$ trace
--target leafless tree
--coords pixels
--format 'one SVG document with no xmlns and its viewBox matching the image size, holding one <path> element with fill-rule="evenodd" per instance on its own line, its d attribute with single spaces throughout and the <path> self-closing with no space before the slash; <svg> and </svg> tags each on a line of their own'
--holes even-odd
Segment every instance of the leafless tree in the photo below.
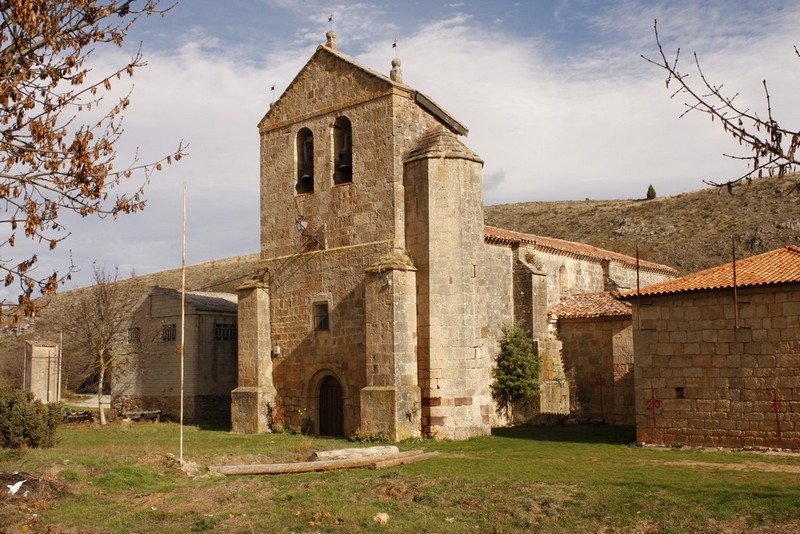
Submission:
<svg viewBox="0 0 800 534">
<path fill-rule="evenodd" d="M 755 177 L 760 177 L 765 173 L 781 177 L 795 170 L 800 162 L 800 131 L 783 126 L 774 115 L 766 80 L 762 81 L 766 110 L 762 115 L 737 100 L 739 93 L 726 91 L 723 85 L 717 85 L 708 79 L 704 73 L 697 54 L 693 53 L 693 65 L 699 77 L 693 79 L 679 67 L 680 49 L 675 50 L 674 59 L 670 59 L 660 40 L 656 21 L 654 25 L 655 38 L 658 49 L 658 56 L 655 60 L 642 55 L 645 60 L 666 71 L 666 87 L 675 89 L 671 96 L 685 98 L 685 108 L 680 117 L 692 112 L 706 113 L 713 122 L 719 122 L 725 132 L 731 135 L 744 148 L 745 154 L 724 154 L 728 157 L 749 162 L 750 171 L 739 177 L 725 182 L 705 180 L 707 184 L 732 191 L 735 185 L 749 182 Z M 800 58 L 800 51 L 795 47 L 795 54 Z"/>
<path fill-rule="evenodd" d="M 130 103 L 130 93 L 114 99 L 110 94 L 112 83 L 146 64 L 140 52 L 112 72 L 95 73 L 86 64 L 93 51 L 102 46 L 121 46 L 131 26 L 144 15 L 163 14 L 171 8 L 159 8 L 160 0 L 0 0 L 0 155 L 0 223 L 5 229 L 0 242 L 6 253 L 0 260 L 0 277 L 7 286 L 17 283 L 20 289 L 18 304 L 9 314 L 33 316 L 35 312 L 33 293 L 38 288 L 42 294 L 50 294 L 70 276 L 71 266 L 66 272 L 37 276 L 32 270 L 38 255 L 13 259 L 9 251 L 19 234 L 52 249 L 69 234 L 57 218 L 64 209 L 84 216 L 111 217 L 136 212 L 144 207 L 143 190 L 154 172 L 186 154 L 181 143 L 171 154 L 150 163 L 141 162 L 137 153 L 126 163 L 117 163 L 115 144 L 122 136 L 122 113 Z M 132 194 L 121 194 L 114 188 L 133 175 L 140 179 Z"/>
<path fill-rule="evenodd" d="M 61 321 L 61 327 L 64 333 L 65 350 L 71 359 L 85 362 L 85 375 L 97 377 L 96 382 L 101 424 L 105 424 L 106 420 L 101 401 L 103 393 L 115 373 L 128 363 L 128 359 L 142 351 L 144 341 L 137 330 L 132 329 L 132 323 L 138 300 L 129 285 L 119 282 L 117 270 L 113 275 L 108 273 L 102 267 L 94 266 L 94 285 L 79 291 L 69 301 Z"/>
</svg>

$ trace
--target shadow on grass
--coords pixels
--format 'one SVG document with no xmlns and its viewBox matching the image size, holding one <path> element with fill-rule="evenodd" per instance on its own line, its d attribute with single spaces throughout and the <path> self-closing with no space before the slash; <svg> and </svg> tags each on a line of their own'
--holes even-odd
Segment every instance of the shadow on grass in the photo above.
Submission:
<svg viewBox="0 0 800 534">
<path fill-rule="evenodd" d="M 492 429 L 492 435 L 497 437 L 513 439 L 520 439 L 551 442 L 586 443 L 621 444 L 629 444 L 635 441 L 635 426 L 621 426 L 593 424 L 591 425 L 574 425 L 540 426 L 525 425 L 512 427 L 501 427 Z"/>
<path fill-rule="evenodd" d="M 210 421 L 201 421 L 192 424 L 201 430 L 206 431 L 231 432 L 231 424 L 230 420 L 214 420 Z"/>
</svg>

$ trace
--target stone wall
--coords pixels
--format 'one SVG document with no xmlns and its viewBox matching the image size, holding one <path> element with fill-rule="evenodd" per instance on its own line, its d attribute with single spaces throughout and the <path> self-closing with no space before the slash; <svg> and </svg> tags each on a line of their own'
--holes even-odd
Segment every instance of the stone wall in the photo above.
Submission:
<svg viewBox="0 0 800 534">
<path fill-rule="evenodd" d="M 500 342 L 504 335 L 504 330 L 512 325 L 515 319 L 514 306 L 515 289 L 514 284 L 514 265 L 515 251 L 507 247 L 485 245 L 482 249 L 480 264 L 482 269 L 479 281 L 479 296 L 481 300 L 479 308 L 481 329 L 481 333 L 484 340 L 485 359 L 492 368 L 500 349 Z M 509 423 L 504 413 L 498 410 L 493 401 L 490 413 L 490 426 L 501 426 Z"/>
<path fill-rule="evenodd" d="M 366 312 L 365 273 L 370 266 L 391 251 L 389 243 L 378 242 L 362 246 L 313 251 L 265 262 L 270 274 L 270 316 L 261 320 L 270 320 L 273 352 L 280 346 L 280 352 L 272 359 L 272 374 L 277 395 L 274 416 L 276 424 L 299 426 L 304 418 L 310 418 L 319 430 L 319 385 L 326 376 L 333 376 L 343 388 L 344 432 L 347 436 L 360 427 L 360 391 L 367 385 L 366 368 Z M 329 325 L 327 330 L 319 330 L 314 326 L 314 303 L 328 303 Z M 270 358 L 270 354 L 261 354 L 260 358 Z"/>
<path fill-rule="evenodd" d="M 176 420 L 179 416 L 180 390 L 180 334 L 181 322 L 180 293 L 174 290 L 155 288 L 136 312 L 132 325 L 139 329 L 140 345 L 137 352 L 117 361 L 112 388 L 112 404 L 121 407 L 132 403 L 145 409 L 161 409 L 164 415 Z M 187 303 L 185 318 L 184 361 L 184 418 L 194 421 L 230 418 L 230 392 L 237 386 L 238 373 L 236 339 L 215 340 L 215 327 L 217 323 L 236 324 L 236 314 L 230 313 L 200 311 Z M 163 329 L 168 326 L 174 327 L 174 338 L 164 340 Z M 208 402 L 202 401 L 203 397 L 214 400 Z"/>
<path fill-rule="evenodd" d="M 321 47 L 260 124 L 261 146 L 261 255 L 264 259 L 295 255 L 307 242 L 297 231 L 295 221 L 300 214 L 308 219 L 310 233 L 319 231 L 329 249 L 389 240 L 394 248 L 404 248 L 403 157 L 423 131 L 442 127 L 431 115 L 422 111 L 411 99 L 411 89 L 377 77 L 338 57 L 336 52 L 326 47 Z M 334 123 L 339 116 L 349 119 L 352 129 L 352 182 L 334 184 Z M 312 131 L 314 142 L 314 191 L 309 193 L 297 193 L 297 134 L 304 127 Z"/>
<path fill-rule="evenodd" d="M 669 296 L 643 298 L 640 303 L 633 299 L 635 335 L 635 377 L 637 438 L 640 442 L 673 445 L 696 445 L 730 447 L 759 447 L 800 448 L 800 286 L 785 285 L 758 289 L 739 289 L 738 328 L 735 322 L 733 290 L 708 291 Z"/>
<path fill-rule="evenodd" d="M 608 269 L 608 277 L 612 282 L 611 287 L 607 287 L 606 290 L 619 289 L 635 289 L 637 286 L 637 275 L 635 265 L 629 265 L 616 262 L 609 262 Z M 674 278 L 674 275 L 669 275 L 661 271 L 657 271 L 646 268 L 641 268 L 639 274 L 639 287 L 643 287 Z"/>
<path fill-rule="evenodd" d="M 34 395 L 35 399 L 45 403 L 61 401 L 61 363 L 60 352 L 58 344 L 40 341 L 26 341 L 25 346 L 24 379 L 24 390 Z"/>
<path fill-rule="evenodd" d="M 180 421 L 180 396 L 148 396 L 126 395 L 124 396 L 113 396 L 111 404 L 110 420 L 125 417 L 126 413 L 134 411 L 144 411 L 161 410 L 161 420 Z M 204 395 L 188 396 L 184 398 L 184 421 L 189 423 L 196 422 L 225 421 L 230 418 L 231 408 L 231 395 Z"/>
<path fill-rule="evenodd" d="M 558 323 L 559 336 L 563 344 L 563 358 L 566 376 L 570 382 L 571 406 L 579 421 L 601 421 L 606 423 L 631 425 L 635 423 L 633 368 L 633 333 L 630 319 L 562 319 Z"/>
<path fill-rule="evenodd" d="M 269 314 L 262 313 L 259 320 L 271 321 L 271 347 L 280 349 L 273 362 L 272 372 L 276 393 L 272 416 L 273 423 L 294 426 L 309 418 L 319 430 L 319 386 L 328 375 L 335 378 L 343 389 L 343 434 L 349 434 L 363 426 L 366 431 L 383 431 L 387 421 L 363 420 L 361 392 L 365 388 L 401 387 L 408 406 L 390 416 L 394 419 L 419 410 L 419 399 L 412 393 L 417 386 L 404 379 L 403 364 L 394 368 L 382 343 L 398 343 L 404 346 L 401 356 L 415 346 L 415 329 L 404 333 L 376 316 L 367 316 L 366 270 L 392 251 L 405 251 L 405 206 L 403 158 L 424 131 L 441 128 L 437 120 L 413 102 L 411 89 L 355 65 L 328 45 L 319 49 L 258 126 L 261 136 L 261 245 L 264 268 L 268 269 Z M 352 181 L 335 184 L 335 122 L 343 116 L 350 121 L 352 136 Z M 297 192 L 297 136 L 303 127 L 312 131 L 314 142 L 314 192 Z M 395 285 L 390 298 L 376 286 L 368 298 L 377 315 L 394 313 L 391 305 L 417 296 Z M 312 308 L 315 303 L 328 303 L 330 330 L 314 331 Z M 370 365 L 380 367 L 397 380 L 367 379 L 367 333 L 378 346 L 369 348 Z M 376 390 L 364 399 L 365 404 L 389 417 Z M 301 215 L 308 223 L 307 233 L 298 232 L 296 222 Z M 254 358 L 269 358 L 270 354 L 257 354 Z M 382 333 L 376 325 L 387 327 Z M 403 326 L 416 326 L 406 321 Z"/>
<path fill-rule="evenodd" d="M 481 276 L 480 253 L 484 246 L 481 179 L 482 162 L 451 134 L 442 131 L 432 133 L 420 140 L 420 146 L 406 158 L 405 181 L 407 200 L 406 240 L 408 248 L 419 270 L 417 276 L 418 330 L 419 334 L 418 365 L 422 402 L 422 424 L 424 432 L 439 438 L 460 439 L 489 433 L 492 404 L 489 385 L 491 361 L 488 348 L 488 330 L 482 330 L 479 293 Z"/>
</svg>

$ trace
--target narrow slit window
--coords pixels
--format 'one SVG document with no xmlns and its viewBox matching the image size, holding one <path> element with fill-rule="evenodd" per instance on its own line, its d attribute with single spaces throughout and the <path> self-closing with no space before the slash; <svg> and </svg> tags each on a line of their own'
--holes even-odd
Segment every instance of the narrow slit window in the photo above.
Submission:
<svg viewBox="0 0 800 534">
<path fill-rule="evenodd" d="M 318 302 L 313 304 L 314 326 L 315 331 L 329 331 L 329 311 L 327 302 Z"/>
<path fill-rule="evenodd" d="M 310 193 L 314 191 L 314 148 L 313 135 L 310 129 L 306 128 L 302 128 L 297 135 L 297 178 L 296 189 L 297 193 Z"/>
</svg>

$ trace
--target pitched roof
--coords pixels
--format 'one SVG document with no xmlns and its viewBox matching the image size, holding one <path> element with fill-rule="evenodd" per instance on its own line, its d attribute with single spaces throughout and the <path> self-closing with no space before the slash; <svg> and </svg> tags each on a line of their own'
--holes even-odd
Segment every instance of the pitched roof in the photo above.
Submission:
<svg viewBox="0 0 800 534">
<path fill-rule="evenodd" d="M 518 245 L 522 244 L 531 245 L 547 252 L 560 253 L 600 261 L 614 261 L 629 267 L 636 268 L 636 258 L 589 245 L 553 238 L 522 233 L 489 226 L 484 226 L 484 238 L 486 243 L 500 245 Z M 640 270 L 676 275 L 677 271 L 671 267 L 639 259 L 639 266 Z"/>
<path fill-rule="evenodd" d="M 789 245 L 775 250 L 736 261 L 736 287 L 751 287 L 783 284 L 800 283 L 800 248 L 796 245 Z M 734 288 L 733 262 L 671 280 L 655 284 L 642 288 L 638 294 L 642 296 L 663 295 L 708 290 Z M 626 298 L 638 295 L 635 289 L 621 292 L 622 297 Z"/>
<path fill-rule="evenodd" d="M 207 311 L 232 312 L 236 312 L 238 308 L 238 297 L 234 294 L 215 292 L 198 292 L 190 291 L 186 293 L 186 301 L 195 306 L 198 310 Z"/>
<path fill-rule="evenodd" d="M 465 159 L 483 163 L 479 157 L 465 145 L 452 133 L 442 129 L 427 132 L 418 140 L 415 146 L 404 159 L 406 163 L 414 160 L 433 156 L 437 157 Z"/>
<path fill-rule="evenodd" d="M 238 296 L 235 294 L 219 292 L 186 291 L 185 295 L 186 303 L 192 305 L 199 311 L 220 312 L 229 312 L 236 313 L 238 306 Z M 151 293 L 158 292 L 169 295 L 175 298 L 180 298 L 180 290 L 171 288 L 157 287 L 151 288 Z"/>
<path fill-rule="evenodd" d="M 278 99 L 273 104 L 259 123 L 259 127 L 269 116 L 272 109 L 295 84 L 304 70 L 321 54 L 326 53 L 387 84 L 387 87 L 396 87 L 408 92 L 410 98 L 426 111 L 432 115 L 442 124 L 455 133 L 466 136 L 468 132 L 468 128 L 460 122 L 442 108 L 432 99 L 423 93 L 415 90 L 403 83 L 395 81 L 389 77 L 361 64 L 351 57 L 341 52 L 338 48 L 323 44 L 318 46 L 315 52 L 290 83 Z"/>
<path fill-rule="evenodd" d="M 609 317 L 631 317 L 631 304 L 617 299 L 609 293 L 587 293 L 562 296 L 559 302 L 548 310 L 549 315 L 559 318 L 586 318 Z"/>
</svg>

